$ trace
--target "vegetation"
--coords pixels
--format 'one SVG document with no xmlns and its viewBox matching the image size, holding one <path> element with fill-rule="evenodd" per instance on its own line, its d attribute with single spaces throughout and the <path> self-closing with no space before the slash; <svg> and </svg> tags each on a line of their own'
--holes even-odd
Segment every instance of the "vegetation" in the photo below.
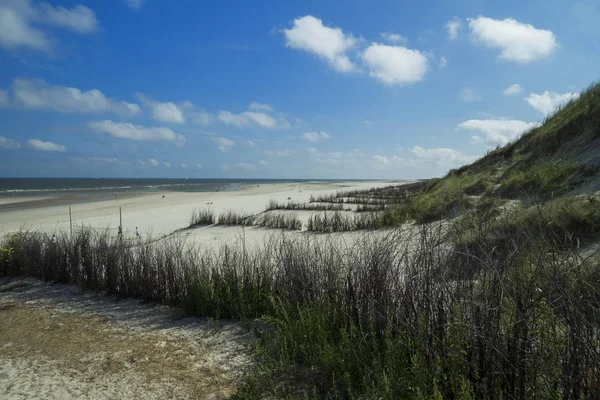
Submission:
<svg viewBox="0 0 600 400">
<path fill-rule="evenodd" d="M 301 203 L 293 202 L 283 203 L 279 203 L 274 200 L 270 200 L 266 208 L 266 211 L 277 210 L 296 210 L 319 211 L 339 211 L 343 210 L 352 211 L 349 208 L 345 209 L 343 204 L 335 204 L 327 203 L 323 204 Z"/>
<path fill-rule="evenodd" d="M 257 225 L 262 227 L 282 229 L 298 230 L 302 230 L 302 223 L 298 217 L 296 213 L 266 213 L 258 217 L 256 221 Z"/>
<path fill-rule="evenodd" d="M 307 224 L 307 231 L 314 232 L 323 232 L 327 233 L 380 228 L 382 227 L 381 220 L 377 214 L 373 213 L 364 213 L 359 215 L 335 211 L 332 213 L 314 214 L 309 217 Z"/>
<path fill-rule="evenodd" d="M 252 214 L 240 213 L 233 210 L 227 210 L 227 211 L 219 215 L 217 225 L 230 225 L 251 226 L 255 224 L 255 216 Z"/>
<path fill-rule="evenodd" d="M 472 218 L 480 221 L 473 229 L 470 246 L 452 246 L 459 241 L 435 225 L 423 225 L 417 230 L 394 230 L 389 235 L 365 236 L 347 247 L 322 238 L 279 236 L 254 253 L 226 246 L 215 252 L 202 252 L 180 241 L 144 242 L 131 248 L 105 234 L 83 228 L 77 229 L 72 239 L 62 234 L 54 243 L 44 233 L 23 231 L 4 240 L 0 269 L 1 275 L 27 275 L 55 282 L 78 284 L 86 288 L 184 307 L 190 314 L 209 317 L 256 319 L 262 320 L 258 350 L 260 367 L 239 392 L 239 397 L 254 398 L 267 394 L 277 397 L 311 396 L 331 398 L 531 398 L 589 398 L 597 391 L 600 354 L 594 350 L 600 338 L 600 317 L 597 306 L 600 295 L 600 262 L 597 254 L 585 254 L 572 243 L 571 233 L 558 229 L 548 236 L 523 234 L 516 238 L 509 230 L 487 235 L 497 216 L 493 213 L 473 212 Z"/>
<path fill-rule="evenodd" d="M 215 223 L 215 219 L 214 212 L 211 210 L 203 209 L 205 210 L 194 210 L 190 219 L 190 227 L 193 227 L 205 225 L 211 225 Z"/>
</svg>

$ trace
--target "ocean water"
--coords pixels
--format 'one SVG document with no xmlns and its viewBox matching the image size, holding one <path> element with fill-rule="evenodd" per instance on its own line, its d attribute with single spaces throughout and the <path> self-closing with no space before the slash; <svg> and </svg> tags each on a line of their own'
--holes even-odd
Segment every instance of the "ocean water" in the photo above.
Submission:
<svg viewBox="0 0 600 400">
<path fill-rule="evenodd" d="M 17 195 L 55 195 L 59 194 L 72 195 L 87 193 L 155 192 L 166 192 L 170 191 L 185 192 L 230 191 L 238 190 L 248 185 L 257 185 L 269 183 L 291 183 L 310 182 L 316 180 L 272 180 L 260 179 L 256 180 L 246 179 L 197 179 L 129 178 L 0 178 L 0 196 Z"/>
</svg>

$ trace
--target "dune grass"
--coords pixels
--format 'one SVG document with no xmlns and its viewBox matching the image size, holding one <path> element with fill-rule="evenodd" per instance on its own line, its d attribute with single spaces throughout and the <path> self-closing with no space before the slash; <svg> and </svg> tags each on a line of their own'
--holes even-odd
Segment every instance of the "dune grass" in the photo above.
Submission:
<svg viewBox="0 0 600 400">
<path fill-rule="evenodd" d="M 597 391 L 599 354 L 593 351 L 600 339 L 600 316 L 596 307 L 600 290 L 600 265 L 597 255 L 583 255 L 577 247 L 566 246 L 558 228 L 551 237 L 499 231 L 492 236 L 474 233 L 470 246 L 454 247 L 455 239 L 436 226 L 423 225 L 417 230 L 395 230 L 386 235 L 363 236 L 350 244 L 333 243 L 327 236 L 303 237 L 275 236 L 254 252 L 226 246 L 217 251 L 201 251 L 176 239 L 127 247 L 115 238 L 81 227 L 72 238 L 62 233 L 54 244 L 43 232 L 25 231 L 6 237 L 0 246 L 0 275 L 18 276 L 27 275 L 54 282 L 77 284 L 89 289 L 183 307 L 192 315 L 219 318 L 259 319 L 257 351 L 258 368 L 239 391 L 235 398 L 254 399 L 269 396 L 277 398 L 315 397 L 322 398 L 453 398 L 472 399 L 527 398 L 531 392 L 539 398 L 589 398 Z M 492 225 L 496 215 L 481 212 L 479 218 Z"/>
<path fill-rule="evenodd" d="M 205 225 L 211 225 L 215 223 L 215 215 L 213 211 L 206 209 L 201 210 L 194 210 L 190 218 L 190 227 L 195 227 Z"/>
</svg>

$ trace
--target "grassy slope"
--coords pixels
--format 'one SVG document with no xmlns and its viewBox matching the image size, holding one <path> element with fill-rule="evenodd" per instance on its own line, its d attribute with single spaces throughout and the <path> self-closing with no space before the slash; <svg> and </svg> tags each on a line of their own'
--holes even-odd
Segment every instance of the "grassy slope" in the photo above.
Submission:
<svg viewBox="0 0 600 400">
<path fill-rule="evenodd" d="M 559 109 L 540 126 L 524 134 L 519 138 L 503 147 L 499 147 L 473 163 L 451 171 L 443 178 L 431 180 L 424 186 L 416 188 L 406 202 L 386 212 L 386 225 L 392 225 L 411 220 L 422 223 L 456 216 L 473 207 L 476 201 L 473 196 L 485 195 L 504 199 L 518 199 L 528 206 L 534 205 L 544 207 L 549 200 L 565 199 L 570 196 L 584 194 L 590 195 L 600 189 L 600 84 L 596 84 L 583 92 L 579 98 L 571 101 Z"/>
<path fill-rule="evenodd" d="M 572 192 L 595 191 L 600 189 L 600 84 L 596 84 L 583 92 L 579 98 L 571 101 L 559 109 L 540 126 L 532 130 L 508 145 L 496 149 L 474 163 L 450 172 L 445 179 L 455 176 L 470 182 L 470 187 L 475 193 L 496 187 L 497 192 L 508 197 L 536 196 L 547 197 L 553 191 L 560 194 Z"/>
</svg>

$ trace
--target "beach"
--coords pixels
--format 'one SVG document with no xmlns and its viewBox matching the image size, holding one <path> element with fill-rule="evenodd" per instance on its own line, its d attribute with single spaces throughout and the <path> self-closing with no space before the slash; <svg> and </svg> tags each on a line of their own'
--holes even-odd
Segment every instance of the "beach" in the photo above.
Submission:
<svg viewBox="0 0 600 400">
<path fill-rule="evenodd" d="M 239 241 L 243 233 L 245 240 L 257 242 L 275 230 L 255 227 L 243 228 L 236 226 L 208 226 L 183 232 L 179 231 L 189 226 L 192 213 L 196 210 L 210 209 L 217 215 L 229 210 L 249 214 L 258 214 L 265 211 L 266 205 L 272 200 L 283 203 L 292 201 L 296 203 L 308 203 L 311 195 L 315 196 L 349 190 L 361 190 L 398 184 L 398 182 L 382 181 L 370 181 L 356 182 L 304 182 L 248 184 L 235 191 L 180 192 L 176 191 L 132 192 L 113 194 L 98 194 L 94 197 L 87 196 L 84 201 L 74 194 L 68 197 L 47 195 L 41 196 L 12 196 L 0 198 L 0 235 L 27 229 L 41 230 L 49 234 L 70 231 L 69 207 L 74 228 L 84 226 L 117 234 L 121 214 L 124 238 L 128 240 L 134 239 L 137 226 L 143 239 L 150 238 L 158 239 L 168 236 L 184 236 L 198 244 L 210 246 Z M 304 221 L 315 212 L 307 211 L 298 211 L 298 217 Z"/>
</svg>

